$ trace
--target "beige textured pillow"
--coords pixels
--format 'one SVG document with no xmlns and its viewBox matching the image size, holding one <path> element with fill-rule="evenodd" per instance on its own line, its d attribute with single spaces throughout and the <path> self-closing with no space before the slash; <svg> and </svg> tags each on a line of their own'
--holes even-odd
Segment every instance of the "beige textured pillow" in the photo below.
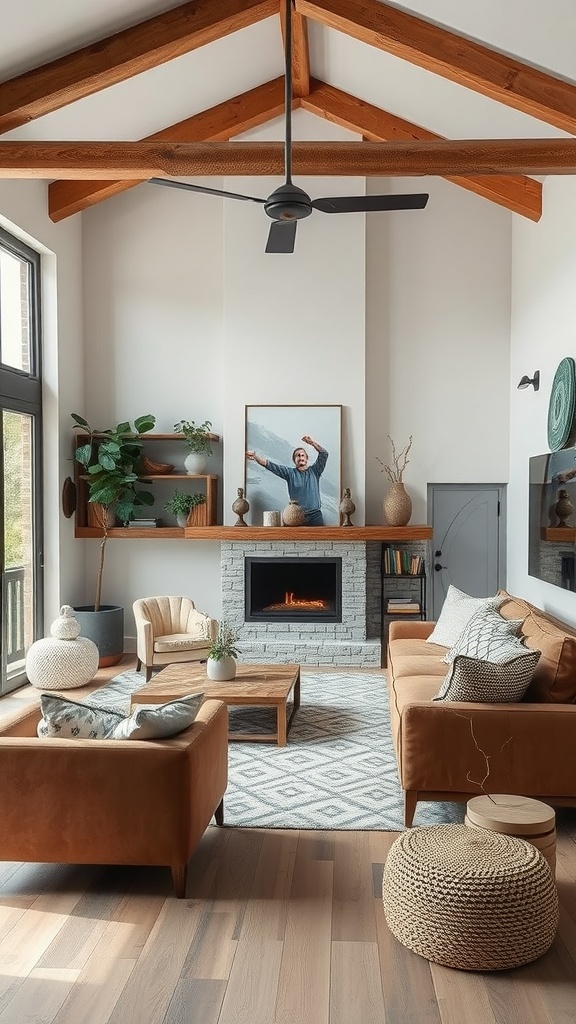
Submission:
<svg viewBox="0 0 576 1024">
<path fill-rule="evenodd" d="M 165 738 L 176 735 L 190 726 L 194 721 L 204 698 L 204 692 L 199 692 L 159 705 L 148 705 L 144 704 L 136 706 L 131 715 L 120 722 L 113 731 L 111 738 L 120 739 L 143 740 Z"/>
<path fill-rule="evenodd" d="M 431 635 L 425 641 L 450 648 L 454 646 L 465 627 L 476 612 L 483 608 L 497 608 L 503 599 L 497 596 L 486 598 L 473 598 L 450 584 L 437 622 Z"/>
</svg>

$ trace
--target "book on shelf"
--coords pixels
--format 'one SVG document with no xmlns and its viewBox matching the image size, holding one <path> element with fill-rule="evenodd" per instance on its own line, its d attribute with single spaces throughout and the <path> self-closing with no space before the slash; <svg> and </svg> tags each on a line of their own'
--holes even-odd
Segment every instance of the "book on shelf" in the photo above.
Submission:
<svg viewBox="0 0 576 1024">
<path fill-rule="evenodd" d="M 421 609 L 420 604 L 416 602 L 397 604 L 388 602 L 387 607 L 387 612 L 393 614 L 409 614 L 420 613 Z"/>
<path fill-rule="evenodd" d="M 161 525 L 161 520 L 156 518 L 139 518 L 131 520 L 127 524 L 129 528 L 153 528 L 157 527 Z"/>
<path fill-rule="evenodd" d="M 383 570 L 385 574 L 392 575 L 422 575 L 424 571 L 424 560 L 421 556 L 413 554 L 409 551 L 405 549 L 398 549 L 391 547 L 384 547 L 383 552 Z"/>
</svg>

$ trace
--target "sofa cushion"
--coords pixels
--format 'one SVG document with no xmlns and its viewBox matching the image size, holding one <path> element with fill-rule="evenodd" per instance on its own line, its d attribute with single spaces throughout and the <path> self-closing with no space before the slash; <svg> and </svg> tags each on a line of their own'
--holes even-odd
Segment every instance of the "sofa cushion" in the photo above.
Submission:
<svg viewBox="0 0 576 1024">
<path fill-rule="evenodd" d="M 124 717 L 121 713 L 111 708 L 95 707 L 51 694 L 42 694 L 40 701 L 42 716 L 37 727 L 37 734 L 40 738 L 99 739 L 110 738 L 117 727 Z"/>
<path fill-rule="evenodd" d="M 503 598 L 496 596 L 488 598 L 473 598 L 452 585 L 450 585 L 436 624 L 426 642 L 437 644 L 450 648 L 456 643 L 462 632 L 474 614 L 481 608 L 496 608 Z"/>
<path fill-rule="evenodd" d="M 523 623 L 523 619 L 504 619 L 494 607 L 480 608 L 472 617 L 465 627 L 455 644 L 443 657 L 444 662 L 451 664 L 456 656 L 460 654 L 493 662 L 506 659 L 512 641 L 517 638 L 520 629 Z"/>
<path fill-rule="evenodd" d="M 529 685 L 539 658 L 539 652 L 524 650 L 520 644 L 511 645 L 508 659 L 496 662 L 460 655 L 456 656 L 434 700 L 461 701 L 483 703 L 512 703 L 521 701 Z"/>
<path fill-rule="evenodd" d="M 541 656 L 526 695 L 526 700 L 531 702 L 556 703 L 576 703 L 576 634 L 566 625 L 542 612 L 528 602 L 510 595 L 505 590 L 498 593 L 503 599 L 498 611 L 505 619 L 524 617 L 521 633 L 528 648 L 541 651 Z"/>
<path fill-rule="evenodd" d="M 186 729 L 194 722 L 204 698 L 204 692 L 198 692 L 158 705 L 138 705 L 131 714 L 120 722 L 113 731 L 111 738 L 136 740 L 157 739 L 176 735 Z"/>
</svg>

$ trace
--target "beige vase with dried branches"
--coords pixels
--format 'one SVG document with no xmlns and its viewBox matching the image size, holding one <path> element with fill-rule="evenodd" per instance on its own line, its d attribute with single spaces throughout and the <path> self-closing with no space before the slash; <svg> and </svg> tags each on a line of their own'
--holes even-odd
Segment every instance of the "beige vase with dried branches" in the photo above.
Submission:
<svg viewBox="0 0 576 1024">
<path fill-rule="evenodd" d="M 393 439 L 388 435 L 392 449 L 392 466 L 386 465 L 377 457 L 382 467 L 381 471 L 386 473 L 391 485 L 383 501 L 383 510 L 384 520 L 387 525 L 398 527 L 408 525 L 412 514 L 412 501 L 404 486 L 403 479 L 403 473 L 408 461 L 408 454 L 411 448 L 413 439 L 411 434 L 408 444 L 397 454 Z"/>
</svg>

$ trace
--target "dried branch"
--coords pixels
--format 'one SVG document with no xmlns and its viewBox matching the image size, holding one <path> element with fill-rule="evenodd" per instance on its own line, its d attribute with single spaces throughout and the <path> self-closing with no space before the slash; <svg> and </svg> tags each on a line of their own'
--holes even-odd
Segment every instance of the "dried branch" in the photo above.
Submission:
<svg viewBox="0 0 576 1024">
<path fill-rule="evenodd" d="M 397 455 L 395 444 L 390 435 L 387 435 L 392 447 L 392 466 L 384 464 L 378 456 L 375 457 L 382 467 L 381 472 L 385 472 L 390 482 L 402 482 L 403 478 L 403 473 L 409 461 L 408 457 L 413 441 L 413 436 L 410 434 L 409 442 L 401 452 Z"/>
<path fill-rule="evenodd" d="M 454 708 L 448 709 L 455 715 L 468 721 L 470 728 L 470 733 L 476 750 L 481 754 L 484 759 L 485 765 L 485 772 L 484 776 L 480 782 L 471 778 L 470 770 L 467 772 L 466 779 L 473 785 L 477 785 L 484 794 L 490 798 L 490 794 L 487 794 L 484 787 L 490 775 L 490 762 L 493 756 L 488 754 L 478 743 L 474 730 L 474 724 L 472 718 L 467 715 L 457 712 Z M 498 753 L 502 753 L 503 749 L 512 741 L 511 735 L 502 745 Z"/>
</svg>

